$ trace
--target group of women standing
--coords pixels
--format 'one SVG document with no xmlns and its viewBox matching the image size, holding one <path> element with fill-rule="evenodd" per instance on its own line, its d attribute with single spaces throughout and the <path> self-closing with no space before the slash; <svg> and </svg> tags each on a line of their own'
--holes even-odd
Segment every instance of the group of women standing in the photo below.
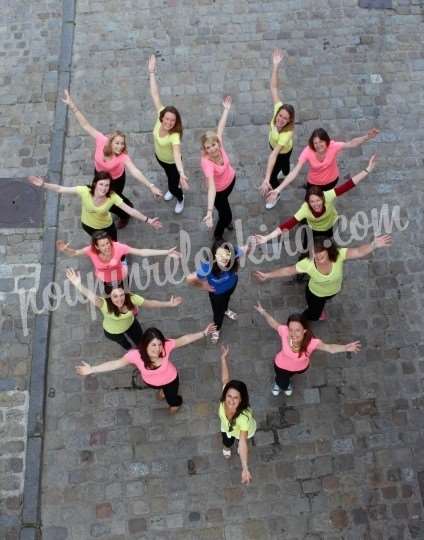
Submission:
<svg viewBox="0 0 424 540">
<path fill-rule="evenodd" d="M 268 272 L 256 271 L 255 276 L 261 282 L 297 274 L 307 274 L 306 297 L 307 308 L 301 313 L 290 314 L 285 325 L 278 322 L 258 302 L 255 309 L 280 336 L 281 349 L 274 359 L 275 379 L 270 392 L 276 397 L 282 391 L 289 397 L 293 391 L 292 376 L 307 371 L 314 350 L 332 353 L 360 351 L 360 343 L 356 341 L 343 345 L 327 344 L 312 335 L 308 322 L 325 318 L 324 305 L 342 289 L 344 261 L 364 257 L 376 249 L 389 246 L 392 238 L 383 235 L 360 247 L 339 249 L 333 241 L 333 228 L 337 222 L 336 199 L 355 187 L 371 173 L 376 165 L 376 156 L 371 157 L 366 168 L 338 187 L 337 155 L 344 150 L 356 147 L 375 137 L 379 131 L 373 128 L 365 135 L 346 142 L 333 141 L 323 128 L 315 129 L 291 173 L 290 160 L 294 145 L 295 111 L 292 105 L 284 103 L 279 94 L 278 69 L 285 55 L 278 48 L 274 53 L 270 87 L 274 107 L 269 132 L 270 152 L 263 181 L 259 188 L 268 211 L 275 207 L 282 191 L 296 178 L 305 164 L 309 167 L 304 201 L 297 212 L 269 234 L 251 236 L 245 246 L 235 246 L 224 240 L 225 230 L 231 231 L 233 218 L 229 198 L 236 185 L 236 172 L 224 147 L 224 131 L 232 101 L 229 96 L 224 99 L 222 112 L 216 131 L 207 131 L 201 138 L 200 166 L 207 184 L 206 213 L 201 221 L 211 230 L 214 224 L 214 207 L 217 213 L 211 257 L 203 262 L 187 278 L 187 283 L 208 293 L 214 320 L 202 330 L 171 339 L 155 326 L 143 330 L 137 319 L 138 312 L 148 308 L 176 308 L 184 302 L 181 296 L 172 296 L 167 300 L 149 300 L 128 290 L 128 257 L 181 256 L 174 246 L 168 249 L 136 248 L 118 241 L 118 230 L 124 228 L 132 217 L 157 230 L 163 226 L 158 218 L 147 216 L 137 209 L 124 193 L 127 171 L 147 188 L 155 199 L 169 201 L 175 199 L 175 214 L 184 212 L 186 193 L 191 187 L 184 168 L 181 150 L 183 127 L 180 113 L 174 106 L 162 104 L 156 75 L 157 59 L 151 55 L 148 64 L 150 91 L 156 112 L 153 134 L 155 158 L 167 177 L 166 193 L 147 179 L 129 156 L 125 134 L 120 131 L 105 135 L 91 125 L 66 90 L 63 99 L 82 128 L 94 141 L 94 173 L 90 185 L 67 187 L 50 183 L 39 177 L 28 177 L 32 185 L 62 194 L 79 195 L 81 202 L 81 228 L 90 235 L 90 245 L 75 249 L 60 239 L 56 249 L 70 257 L 85 256 L 92 262 L 97 279 L 103 284 L 104 295 L 100 297 L 83 285 L 79 272 L 69 267 L 65 277 L 101 312 L 105 337 L 116 342 L 127 352 L 120 358 L 93 366 L 85 362 L 76 368 L 80 376 L 112 371 L 133 364 L 146 384 L 157 390 L 157 398 L 166 400 L 171 414 L 177 412 L 183 401 L 179 391 L 179 374 L 171 359 L 172 351 L 209 336 L 212 343 L 218 342 L 225 317 L 234 321 L 239 315 L 228 306 L 238 283 L 239 261 L 259 244 L 263 244 L 300 224 L 308 224 L 314 240 L 309 257 L 300 258 L 296 264 Z M 218 412 L 220 418 L 224 457 L 229 458 L 236 439 L 242 468 L 241 481 L 248 484 L 252 478 L 248 465 L 248 440 L 254 435 L 256 428 L 246 385 L 241 381 L 230 378 L 228 365 L 229 347 L 222 345 L 220 355 L 222 391 Z"/>
</svg>

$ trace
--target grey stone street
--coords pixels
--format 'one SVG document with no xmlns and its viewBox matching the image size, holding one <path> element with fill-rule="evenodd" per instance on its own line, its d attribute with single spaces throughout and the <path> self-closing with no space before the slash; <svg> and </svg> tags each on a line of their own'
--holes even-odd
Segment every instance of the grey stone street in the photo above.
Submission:
<svg viewBox="0 0 424 540">
<path fill-rule="evenodd" d="M 314 324 L 314 334 L 331 344 L 361 340 L 362 350 L 358 355 L 315 353 L 309 372 L 296 378 L 293 396 L 272 397 L 273 359 L 281 342 L 252 307 L 258 299 L 281 322 L 304 307 L 304 284 L 285 279 L 259 286 L 251 272 L 295 263 L 296 258 L 283 252 L 280 259 L 256 265 L 250 261 L 240 270 L 238 286 L 231 305 L 240 319 L 224 323 L 221 342 L 230 344 L 231 375 L 247 382 L 258 428 L 250 455 L 253 483 L 242 487 L 239 458 L 222 459 L 217 411 L 220 392 L 219 347 L 203 340 L 174 353 L 185 405 L 172 417 L 149 389 L 131 389 L 131 369 L 80 379 L 74 369 L 83 360 L 94 364 L 122 356 L 122 349 L 104 338 L 99 316 L 93 321 L 89 305 L 62 303 L 51 315 L 44 435 L 40 524 L 22 517 L 30 376 L 34 314 L 28 316 L 29 335 L 24 335 L 17 292 L 35 287 L 38 267 L 43 261 L 42 242 L 53 229 L 47 201 L 44 228 L 0 228 L 1 363 L 0 372 L 0 538 L 58 540 L 360 540 L 424 540 L 424 435 L 422 386 L 424 369 L 423 220 L 424 84 L 424 9 L 421 0 L 293 0 L 279 1 L 77 0 L 74 20 L 66 1 L 46 1 L 6 3 L 6 20 L 1 29 L 0 113 L 1 180 L 51 171 L 56 149 L 51 147 L 51 134 L 62 112 L 57 107 L 58 68 L 62 21 L 74 25 L 72 51 L 69 92 L 93 126 L 107 134 L 119 128 L 129 136 L 129 153 L 148 179 L 166 190 L 165 178 L 154 157 L 151 131 L 156 117 L 149 92 L 147 59 L 154 52 L 158 58 L 158 77 L 162 101 L 180 109 L 184 126 L 182 152 L 191 187 L 182 216 L 173 214 L 173 203 L 157 202 L 130 176 L 126 190 L 139 210 L 162 219 L 163 229 L 156 232 L 133 219 L 118 239 L 135 247 L 164 248 L 179 244 L 180 230 L 189 233 L 191 241 L 190 271 L 194 271 L 194 253 L 211 243 L 211 235 L 201 223 L 206 207 L 206 191 L 200 168 L 200 135 L 217 126 L 223 96 L 232 95 L 233 103 L 225 133 L 225 147 L 237 172 L 236 187 L 230 199 L 239 228 L 227 238 L 241 243 L 248 235 L 271 229 L 298 209 L 304 196 L 304 173 L 284 193 L 276 208 L 267 212 L 257 188 L 263 178 L 268 154 L 267 133 L 273 107 L 269 89 L 272 49 L 282 47 L 288 56 L 280 72 L 280 94 L 297 109 L 293 166 L 313 129 L 323 126 L 335 140 L 349 140 L 376 126 L 382 131 L 377 139 L 354 150 L 346 150 L 339 161 L 343 178 L 361 171 L 374 151 L 380 156 L 377 168 L 359 187 L 337 201 L 338 210 L 362 236 L 354 245 L 373 240 L 363 223 L 398 210 L 403 230 L 393 229 L 393 247 L 346 265 L 343 291 L 328 304 L 329 321 Z M 177 293 L 185 302 L 175 310 L 143 310 L 139 318 L 144 328 L 157 325 L 170 338 L 202 329 L 212 319 L 207 295 L 184 284 L 159 286 L 151 283 L 142 296 L 164 300 Z M 51 179 L 67 186 L 87 184 L 91 181 L 93 144 L 69 111 L 63 170 Z M 80 227 L 80 201 L 65 195 L 60 198 L 57 237 L 80 249 L 89 239 Z M 73 264 L 85 276 L 91 269 L 88 259 L 69 259 L 59 252 L 54 263 L 55 280 L 63 291 L 65 268 Z"/>
</svg>

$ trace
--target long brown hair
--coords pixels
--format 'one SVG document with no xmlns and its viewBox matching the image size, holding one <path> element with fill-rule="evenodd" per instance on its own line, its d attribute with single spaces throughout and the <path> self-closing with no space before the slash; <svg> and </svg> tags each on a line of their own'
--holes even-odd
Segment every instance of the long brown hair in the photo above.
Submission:
<svg viewBox="0 0 424 540">
<path fill-rule="evenodd" d="M 292 131 L 294 130 L 295 118 L 295 110 L 293 106 L 289 104 L 284 104 L 279 107 L 279 108 L 275 113 L 273 121 L 274 125 L 276 125 L 276 118 L 279 113 L 283 110 L 287 112 L 289 116 L 289 122 L 280 130 L 278 130 L 279 132 Z"/>
<path fill-rule="evenodd" d="M 98 181 L 103 180 L 109 180 L 110 183 L 108 192 L 106 193 L 106 197 L 110 197 L 112 192 L 113 192 L 112 187 L 112 179 L 109 173 L 105 172 L 97 172 L 96 170 L 96 173 L 92 181 L 91 186 L 88 186 L 90 190 L 91 195 L 94 196 L 95 188 Z"/>
<path fill-rule="evenodd" d="M 112 147 L 112 143 L 114 139 L 118 136 L 122 137 L 124 142 L 124 147 L 121 153 L 127 154 L 128 153 L 127 148 L 126 135 L 121 131 L 119 129 L 108 135 L 108 140 L 104 147 L 103 152 L 104 156 L 107 157 L 111 157 L 113 154 Z"/>
<path fill-rule="evenodd" d="M 229 422 L 231 432 L 234 427 L 236 422 L 237 417 L 245 413 L 250 410 L 250 405 L 248 392 L 246 384 L 244 382 L 237 380 L 230 380 L 223 389 L 222 394 L 220 400 L 221 403 L 224 403 L 226 398 L 227 392 L 231 389 L 238 391 L 240 395 L 240 402 L 233 417 Z"/>
<path fill-rule="evenodd" d="M 287 327 L 292 322 L 296 322 L 302 325 L 305 331 L 304 336 L 299 349 L 298 356 L 299 357 L 306 352 L 309 344 L 311 340 L 314 336 L 309 328 L 307 320 L 303 316 L 302 314 L 296 313 L 290 315 L 287 320 Z"/>
<path fill-rule="evenodd" d="M 113 239 L 109 233 L 105 230 L 100 230 L 95 232 L 94 232 L 91 237 L 91 251 L 97 254 L 101 252 L 100 251 L 97 246 L 98 241 L 99 241 L 103 239 L 108 239 L 112 246 L 113 246 Z"/>
<path fill-rule="evenodd" d="M 151 341 L 157 339 L 161 341 L 164 348 L 167 340 L 159 329 L 153 327 L 149 327 L 143 334 L 138 347 L 139 352 L 142 360 L 146 369 L 153 369 L 154 365 L 149 356 L 147 352 L 147 348 Z"/>
<path fill-rule="evenodd" d="M 327 147 L 328 147 L 331 141 L 330 137 L 325 129 L 322 128 L 318 128 L 314 130 L 309 138 L 308 142 L 308 146 L 315 152 L 315 150 L 313 142 L 315 138 L 318 138 L 323 141 L 326 142 Z"/>
<path fill-rule="evenodd" d="M 323 209 L 325 212 L 325 198 L 323 190 L 319 186 L 315 185 L 309 185 L 306 191 L 305 197 L 305 201 L 308 205 L 309 209 L 313 212 L 312 208 L 311 207 L 309 201 L 311 195 L 314 195 L 320 198 L 323 204 Z"/>
<path fill-rule="evenodd" d="M 112 313 L 116 316 L 118 317 L 123 314 L 122 313 L 120 309 L 113 303 L 111 298 L 110 299 L 110 296 L 104 298 L 106 302 L 108 313 Z M 129 293 L 125 292 L 125 298 L 123 307 L 125 306 L 129 311 L 133 311 L 135 308 L 134 304 L 132 302 L 131 297 L 131 293 Z M 117 287 L 117 288 L 121 288 L 122 287 Z M 116 288 L 115 289 L 112 290 L 116 290 Z"/>
<path fill-rule="evenodd" d="M 169 133 L 179 133 L 181 140 L 183 136 L 183 127 L 180 113 L 179 112 L 174 106 L 166 106 L 161 111 L 159 115 L 159 119 L 161 123 L 162 121 L 164 116 L 167 112 L 171 113 L 175 115 L 176 119 L 174 127 L 170 130 L 169 129 Z"/>
<path fill-rule="evenodd" d="M 327 237 L 325 238 L 321 237 L 317 237 L 314 241 L 314 253 L 316 252 L 318 253 L 323 251 L 327 251 L 329 258 L 331 262 L 336 262 L 339 255 L 339 248 L 332 239 Z"/>
</svg>

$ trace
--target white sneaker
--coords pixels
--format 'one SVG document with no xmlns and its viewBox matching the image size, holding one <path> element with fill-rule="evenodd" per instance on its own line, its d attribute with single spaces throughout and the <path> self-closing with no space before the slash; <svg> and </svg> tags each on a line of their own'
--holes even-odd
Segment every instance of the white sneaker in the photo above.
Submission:
<svg viewBox="0 0 424 540">
<path fill-rule="evenodd" d="M 280 198 L 280 195 L 278 195 L 277 200 L 276 198 L 275 202 L 267 202 L 265 206 L 266 209 L 269 210 L 274 208 L 278 202 Z"/>
<path fill-rule="evenodd" d="M 231 458 L 231 450 L 232 449 L 224 447 L 226 448 L 223 448 L 222 452 L 225 459 L 227 459 Z"/>
<path fill-rule="evenodd" d="M 177 214 L 181 214 L 183 212 L 184 208 L 184 199 L 180 202 L 181 201 L 177 201 L 174 212 Z"/>
<path fill-rule="evenodd" d="M 291 396 L 293 392 L 293 387 L 294 389 L 292 382 L 291 384 L 290 382 L 288 387 L 284 392 L 284 394 L 289 397 L 290 396 Z"/>
<path fill-rule="evenodd" d="M 274 382 L 271 389 L 272 395 L 276 397 L 277 396 L 280 394 L 281 390 L 279 386 Z"/>
<path fill-rule="evenodd" d="M 168 201 L 172 200 L 174 196 L 172 194 L 170 191 L 167 191 L 164 196 L 164 200 L 167 201 Z"/>
</svg>

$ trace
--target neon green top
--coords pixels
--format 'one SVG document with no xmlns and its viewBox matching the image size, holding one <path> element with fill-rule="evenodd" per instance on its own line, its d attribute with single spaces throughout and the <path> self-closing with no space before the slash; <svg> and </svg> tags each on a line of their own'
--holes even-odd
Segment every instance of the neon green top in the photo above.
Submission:
<svg viewBox="0 0 424 540">
<path fill-rule="evenodd" d="M 118 316 L 108 311 L 106 300 L 103 300 L 100 310 L 104 318 L 103 321 L 103 327 L 108 333 L 115 334 L 120 334 L 125 332 L 129 329 L 133 322 L 138 310 L 129 310 L 125 313 L 122 313 Z M 144 302 L 144 298 L 136 294 L 131 294 L 130 296 L 132 303 L 136 306 L 141 306 Z"/>
<path fill-rule="evenodd" d="M 220 403 L 218 412 L 221 423 L 221 432 L 225 432 L 228 437 L 234 437 L 239 440 L 240 436 L 240 431 L 248 432 L 248 438 L 250 438 L 255 434 L 256 430 L 256 422 L 253 416 L 251 409 L 246 409 L 237 417 L 234 425 L 230 432 L 231 427 L 228 419 L 225 414 L 224 404 L 221 401 Z"/>
<path fill-rule="evenodd" d="M 293 216 L 299 221 L 300 221 L 306 218 L 308 224 L 311 229 L 317 231 L 327 231 L 333 226 L 337 219 L 338 215 L 333 202 L 336 198 L 335 189 L 323 192 L 325 200 L 325 212 L 319 217 L 315 217 L 306 201 L 305 201 L 300 208 Z"/>
<path fill-rule="evenodd" d="M 123 202 L 122 198 L 112 191 L 110 197 L 106 197 L 105 202 L 99 206 L 94 205 L 93 197 L 88 186 L 76 186 L 76 190 L 81 199 L 82 206 L 81 213 L 81 222 L 86 225 L 94 229 L 103 229 L 109 227 L 113 222 L 111 214 L 109 210 L 114 205 L 118 205 Z"/>
<path fill-rule="evenodd" d="M 278 131 L 275 125 L 275 117 L 278 110 L 282 105 L 282 102 L 277 102 L 274 106 L 274 111 L 272 119 L 270 123 L 269 142 L 272 148 L 275 148 L 276 144 L 281 146 L 280 154 L 285 154 L 292 150 L 293 146 L 293 130 L 284 130 L 281 132 Z"/>
<path fill-rule="evenodd" d="M 179 145 L 181 140 L 179 133 L 172 133 L 168 134 L 163 137 L 159 135 L 161 124 L 159 117 L 160 112 L 164 109 L 164 107 L 158 112 L 158 116 L 155 124 L 153 130 L 155 153 L 159 160 L 169 164 L 175 163 L 172 145 Z"/>
<path fill-rule="evenodd" d="M 347 248 L 341 248 L 336 261 L 332 263 L 331 274 L 325 275 L 319 272 L 315 265 L 314 259 L 306 258 L 299 261 L 296 265 L 296 270 L 301 273 L 307 273 L 310 277 L 308 285 L 309 288 L 312 293 L 319 297 L 325 297 L 335 295 L 341 290 L 343 278 L 343 264 L 346 259 L 347 253 Z"/>
</svg>

